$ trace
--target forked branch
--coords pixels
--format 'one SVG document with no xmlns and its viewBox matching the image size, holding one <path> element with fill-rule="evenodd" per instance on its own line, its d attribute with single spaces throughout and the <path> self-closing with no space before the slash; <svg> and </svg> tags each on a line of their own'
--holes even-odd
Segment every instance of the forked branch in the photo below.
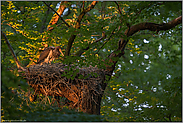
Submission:
<svg viewBox="0 0 183 123">
<path fill-rule="evenodd" d="M 84 9 L 78 17 L 75 27 L 75 29 L 79 29 L 80 27 L 80 25 L 81 21 L 85 14 L 95 7 L 95 6 L 97 3 L 97 1 L 93 1 L 86 9 Z M 70 39 L 69 39 L 68 43 L 64 56 L 69 56 L 72 45 L 76 37 L 76 35 L 71 35 Z"/>
<path fill-rule="evenodd" d="M 127 37 L 131 36 L 139 31 L 143 30 L 158 31 L 156 32 L 163 30 L 168 30 L 173 28 L 178 25 L 182 23 L 182 16 L 179 17 L 167 23 L 163 23 L 159 24 L 149 22 L 145 22 L 134 25 L 127 29 L 124 34 L 127 36 L 125 37 Z M 119 58 L 124 54 L 124 50 L 126 45 L 128 42 L 128 40 L 125 40 L 123 37 L 119 42 L 118 49 L 117 49 L 109 55 L 108 59 L 105 59 L 110 63 L 112 63 L 112 65 L 106 65 L 106 69 L 109 73 L 113 74 L 112 73 L 115 68 L 115 64 L 117 63 L 118 59 Z"/>
</svg>

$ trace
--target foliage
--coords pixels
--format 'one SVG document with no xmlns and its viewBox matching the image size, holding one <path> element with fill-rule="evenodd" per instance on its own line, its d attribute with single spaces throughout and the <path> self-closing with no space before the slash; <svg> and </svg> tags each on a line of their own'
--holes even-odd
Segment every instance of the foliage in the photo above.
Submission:
<svg viewBox="0 0 183 123">
<path fill-rule="evenodd" d="M 166 31 L 152 32 L 148 30 L 140 31 L 136 33 L 132 36 L 128 37 L 129 41 L 125 48 L 125 53 L 124 57 L 119 58 L 113 75 L 109 81 L 102 101 L 101 112 L 103 116 L 89 115 L 72 111 L 64 108 L 61 112 L 58 108 L 44 104 L 38 105 L 39 101 L 30 104 L 26 95 L 29 89 L 23 78 L 17 77 L 20 73 L 17 72 L 15 62 L 9 50 L 3 37 L 1 39 L 1 51 L 2 79 L 1 93 L 2 105 L 2 113 L 1 119 L 6 120 L 49 121 L 128 121 L 182 121 L 182 86 L 181 82 L 182 78 L 182 24 Z M 71 35 L 77 35 L 71 48 L 70 56 L 67 56 L 63 62 L 61 58 L 53 62 L 60 62 L 74 64 L 77 66 L 87 66 L 92 65 L 101 68 L 105 67 L 103 60 L 109 56 L 118 46 L 118 42 L 128 27 L 127 23 L 131 26 L 143 22 L 166 23 L 180 16 L 182 12 L 181 6 L 182 2 L 177 2 L 141 1 L 137 2 L 133 1 L 124 1 L 116 2 L 100 1 L 93 9 L 86 13 L 81 22 L 81 26 L 78 30 L 74 28 L 78 17 L 83 9 L 83 2 L 68 2 L 67 6 L 72 11 L 69 15 L 61 17 L 72 27 L 68 28 L 60 19 L 56 25 L 52 25 L 53 31 L 46 31 L 47 27 L 54 13 L 41 1 L 1 1 L 1 29 L 7 36 L 13 49 L 19 60 L 25 66 L 30 65 L 38 60 L 40 52 L 39 48 L 43 48 L 42 42 L 52 46 L 60 45 L 64 53 Z M 56 10 L 58 9 L 59 2 L 55 2 L 47 1 L 46 3 Z M 81 57 L 75 56 L 81 49 L 84 49 L 89 46 L 89 49 L 84 52 Z M 105 32 L 106 38 L 96 43 L 93 43 L 102 36 L 102 31 Z M 84 9 L 91 4 L 91 0 L 84 3 Z M 117 4 L 121 7 L 121 14 L 120 15 Z M 14 90 L 19 94 L 13 94 Z M 74 74 L 75 70 L 70 73 Z"/>
<path fill-rule="evenodd" d="M 161 41 L 158 37 L 152 39 L 142 47 L 136 44 L 142 51 L 139 55 L 137 52 L 130 52 L 128 60 L 132 62 L 128 63 L 124 63 L 123 59 L 121 59 L 121 65 L 124 67 L 119 67 L 116 71 L 117 77 L 113 77 L 109 83 L 108 90 L 114 92 L 111 94 L 106 94 L 106 99 L 110 98 L 111 101 L 104 101 L 103 108 L 103 114 L 105 115 L 107 111 L 105 111 L 110 109 L 106 105 L 113 109 L 117 111 L 113 111 L 110 121 L 156 121 L 181 121 L 180 116 L 181 118 L 182 104 L 181 106 L 182 96 L 182 92 L 181 94 L 182 88 L 181 82 L 182 80 L 181 52 L 182 43 L 179 47 L 175 49 L 169 46 L 173 46 L 183 38 L 179 36 L 173 41 L 166 38 L 163 40 L 161 37 Z M 162 50 L 159 49 L 160 44 L 162 45 Z M 144 57 L 146 55 L 150 56 L 148 58 Z M 162 53 L 163 51 L 168 53 L 166 54 Z M 120 114 L 124 115 L 119 118 Z M 148 52 L 142 52 L 146 50 L 146 51 L 150 51 Z M 153 55 L 150 53 L 149 52 L 153 52 Z"/>
</svg>

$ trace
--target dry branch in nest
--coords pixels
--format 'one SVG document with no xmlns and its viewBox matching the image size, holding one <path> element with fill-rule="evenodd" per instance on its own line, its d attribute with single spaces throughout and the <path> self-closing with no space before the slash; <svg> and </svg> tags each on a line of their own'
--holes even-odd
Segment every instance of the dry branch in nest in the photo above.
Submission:
<svg viewBox="0 0 183 123">
<path fill-rule="evenodd" d="M 59 63 L 49 65 L 49 64 L 40 65 L 36 65 L 29 67 L 28 71 L 26 73 L 26 78 L 29 85 L 34 88 L 35 93 L 43 94 L 47 96 L 58 96 L 65 97 L 69 100 L 72 101 L 72 107 L 78 107 L 82 110 L 84 111 L 88 110 L 92 110 L 93 106 L 92 108 L 93 103 L 96 103 L 93 105 L 99 105 L 104 89 L 103 87 L 105 83 L 104 84 L 105 76 L 104 71 L 95 67 L 89 66 L 91 67 L 83 67 L 81 68 L 77 67 L 79 66 L 75 67 L 72 65 L 66 65 Z M 87 111 L 88 112 L 92 113 L 93 112 Z"/>
</svg>

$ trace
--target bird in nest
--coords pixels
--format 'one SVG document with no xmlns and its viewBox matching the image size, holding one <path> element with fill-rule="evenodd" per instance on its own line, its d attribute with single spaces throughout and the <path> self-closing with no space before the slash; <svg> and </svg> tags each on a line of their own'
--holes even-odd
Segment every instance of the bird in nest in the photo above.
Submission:
<svg viewBox="0 0 183 123">
<path fill-rule="evenodd" d="M 56 46 L 56 47 L 51 46 L 46 48 L 45 47 L 44 51 L 41 52 L 43 53 L 41 53 L 37 62 L 37 64 L 41 64 L 42 65 L 44 63 L 52 63 L 50 62 L 56 59 L 54 58 L 58 58 L 60 55 L 61 53 L 63 57 L 64 55 L 62 51 L 60 46 Z"/>
</svg>

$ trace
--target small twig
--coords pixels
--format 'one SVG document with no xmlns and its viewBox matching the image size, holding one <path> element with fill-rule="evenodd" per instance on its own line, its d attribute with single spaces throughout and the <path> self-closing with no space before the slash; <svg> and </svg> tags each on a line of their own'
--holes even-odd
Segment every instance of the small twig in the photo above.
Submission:
<svg viewBox="0 0 183 123">
<path fill-rule="evenodd" d="M 120 15 L 122 15 L 121 8 L 120 8 L 118 3 L 116 2 L 118 1 L 114 1 L 118 7 L 118 12 L 119 10 Z"/>
<path fill-rule="evenodd" d="M 136 13 L 134 16 L 135 18 L 134 19 L 135 21 L 143 9 L 148 8 L 153 4 L 151 2 L 149 5 L 142 8 L 137 12 Z M 135 17 L 135 16 L 136 16 L 137 17 Z"/>
<path fill-rule="evenodd" d="M 94 55 L 97 54 L 98 54 L 98 53 L 102 48 L 110 39 L 114 33 L 114 32 L 117 27 L 112 31 L 112 32 L 108 39 L 106 39 L 106 40 L 103 44 Z"/>
<path fill-rule="evenodd" d="M 50 105 L 51 105 L 51 103 L 49 97 L 48 97 L 46 92 L 43 87 L 43 85 L 41 85 L 42 88 L 45 93 L 46 96 L 48 100 Z"/>
<path fill-rule="evenodd" d="M 92 99 L 95 103 L 95 104 L 99 105 L 98 104 L 93 98 L 93 96 L 92 94 Z"/>
<path fill-rule="evenodd" d="M 76 56 L 81 56 L 84 52 L 84 51 L 88 50 L 90 46 L 95 44 L 96 43 L 100 41 L 104 38 L 106 37 L 104 30 L 102 33 L 102 37 L 96 40 L 91 44 L 85 48 L 82 49 L 78 51 L 75 55 Z"/>
<path fill-rule="evenodd" d="M 77 103 L 78 105 L 79 100 L 77 102 L 73 104 L 73 108 Z"/>
</svg>

